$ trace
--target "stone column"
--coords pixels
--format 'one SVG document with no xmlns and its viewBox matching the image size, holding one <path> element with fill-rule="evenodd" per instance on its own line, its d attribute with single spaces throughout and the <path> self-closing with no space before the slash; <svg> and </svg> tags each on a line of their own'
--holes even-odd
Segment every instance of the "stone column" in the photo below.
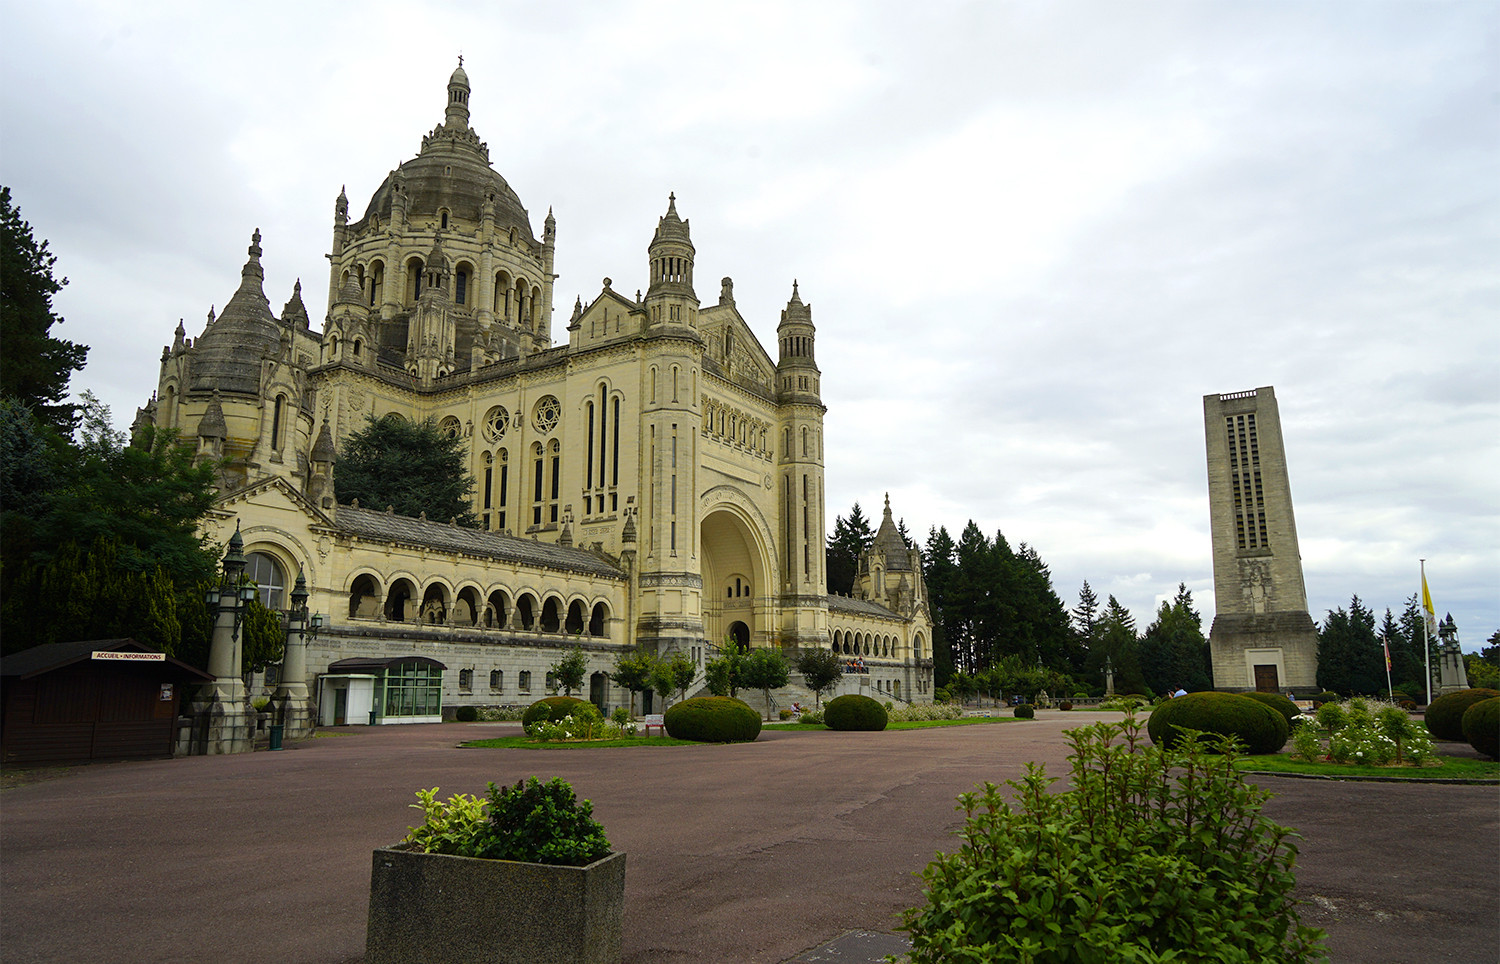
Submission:
<svg viewBox="0 0 1500 964">
<path fill-rule="evenodd" d="M 246 565 L 242 539 L 237 525 L 224 559 L 222 577 L 217 587 L 209 592 L 209 604 L 215 615 L 208 670 L 215 680 L 203 685 L 191 705 L 196 734 L 190 752 L 197 754 L 220 754 L 246 752 L 252 750 L 257 716 L 248 703 L 247 694 L 240 672 L 242 661 L 241 630 L 246 599 L 242 598 L 241 578 Z M 250 595 L 256 590 L 248 586 Z"/>
<path fill-rule="evenodd" d="M 308 636 L 317 633 L 319 618 L 309 616 L 307 603 L 308 595 L 304 576 L 300 571 L 291 596 L 292 606 L 288 614 L 288 628 L 280 683 L 271 700 L 283 726 L 283 739 L 297 739 L 310 735 L 315 727 L 306 675 L 306 649 Z"/>
</svg>

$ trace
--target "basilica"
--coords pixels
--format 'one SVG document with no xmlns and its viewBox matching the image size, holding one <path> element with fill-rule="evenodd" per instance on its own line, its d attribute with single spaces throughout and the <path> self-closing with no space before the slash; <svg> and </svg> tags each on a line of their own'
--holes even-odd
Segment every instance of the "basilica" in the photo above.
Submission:
<svg viewBox="0 0 1500 964">
<path fill-rule="evenodd" d="M 299 575 L 323 624 L 307 641 L 304 680 L 316 720 L 324 724 L 436 720 L 459 706 L 521 705 L 555 691 L 548 669 L 568 648 L 581 647 L 591 664 L 583 695 L 608 708 L 629 699 L 607 676 L 619 654 L 635 646 L 659 654 L 684 653 L 701 667 L 728 639 L 751 647 L 833 648 L 851 667 L 838 689 L 893 700 L 931 700 L 931 627 L 919 554 L 900 540 L 887 503 L 882 526 L 847 594 L 826 592 L 824 414 L 812 311 L 792 282 L 771 355 L 736 307 L 732 279 L 723 278 L 710 302 L 699 301 L 690 228 L 672 196 L 647 236 L 644 288 L 628 295 L 607 278 L 591 301 L 575 300 L 560 331 L 553 322 L 557 223 L 549 209 L 539 237 L 518 195 L 490 163 L 488 146 L 470 126 L 470 82 L 461 64 L 448 81 L 443 122 L 422 138 L 420 151 L 389 174 L 357 217 L 342 190 L 334 204 L 327 300 L 310 312 L 298 282 L 277 316 L 265 293 L 260 233 L 253 234 L 238 288 L 195 339 L 180 325 L 162 356 L 158 389 L 137 419 L 175 430 L 220 468 L 220 496 L 205 528 L 219 545 L 240 532 L 248 570 L 267 605 L 285 609 Z M 341 444 L 373 419 L 430 420 L 466 447 L 480 527 L 396 515 L 385 506 L 337 503 L 334 484 Z"/>
</svg>

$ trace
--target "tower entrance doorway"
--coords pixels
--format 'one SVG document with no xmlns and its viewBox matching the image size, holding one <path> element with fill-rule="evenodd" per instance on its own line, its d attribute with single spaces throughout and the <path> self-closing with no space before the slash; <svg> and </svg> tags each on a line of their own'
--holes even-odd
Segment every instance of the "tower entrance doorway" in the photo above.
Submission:
<svg viewBox="0 0 1500 964">
<path fill-rule="evenodd" d="M 742 646 L 766 645 L 771 637 L 769 621 L 770 583 L 764 547 L 751 523 L 737 507 L 727 506 L 710 511 L 702 522 L 704 626 L 708 641 L 715 646 L 722 646 L 727 638 Z"/>
</svg>

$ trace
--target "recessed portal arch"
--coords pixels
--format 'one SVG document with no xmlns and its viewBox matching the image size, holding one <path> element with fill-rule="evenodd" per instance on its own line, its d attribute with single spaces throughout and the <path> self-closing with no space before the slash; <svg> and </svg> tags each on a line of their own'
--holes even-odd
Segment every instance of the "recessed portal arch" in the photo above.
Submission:
<svg viewBox="0 0 1500 964">
<path fill-rule="evenodd" d="M 705 631 L 710 642 L 718 646 L 738 623 L 737 641 L 760 646 L 768 645 L 772 636 L 770 594 L 775 579 L 771 567 L 769 534 L 748 501 L 736 492 L 726 498 L 705 506 L 701 531 L 704 614 Z"/>
</svg>

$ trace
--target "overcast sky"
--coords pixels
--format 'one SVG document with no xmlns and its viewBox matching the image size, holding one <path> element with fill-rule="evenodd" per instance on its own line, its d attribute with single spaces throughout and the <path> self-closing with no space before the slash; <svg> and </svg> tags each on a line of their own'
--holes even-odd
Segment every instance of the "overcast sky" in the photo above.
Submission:
<svg viewBox="0 0 1500 964">
<path fill-rule="evenodd" d="M 192 337 L 236 289 L 251 231 L 262 230 L 267 297 L 278 312 L 299 277 L 312 314 L 324 311 L 334 200 L 345 184 L 356 216 L 386 175 L 442 120 L 446 81 L 461 51 L 472 85 L 471 122 L 539 228 L 550 206 L 558 224 L 554 333 L 561 336 L 575 296 L 646 287 L 646 246 L 671 191 L 693 228 L 698 296 L 713 301 L 720 276 L 733 276 L 738 307 L 774 355 L 774 330 L 795 278 L 814 314 L 827 415 L 828 520 L 858 502 L 877 523 L 884 493 L 919 539 L 935 524 L 957 536 L 967 520 L 1038 548 L 1070 608 L 1084 579 L 1132 608 L 1142 627 L 1184 581 L 1209 622 L 1214 611 L 1201 396 L 1274 385 L 1280 405 L 1311 612 L 1318 619 L 1356 593 L 1379 612 L 1416 592 L 1422 556 L 1439 615 L 1451 610 L 1469 650 L 1500 626 L 1500 2 L 940 2 L 202 4 L 0 0 L 0 178 L 71 281 L 56 303 L 67 323 L 53 333 L 93 346 L 74 387 L 101 395 L 123 428 L 156 387 L 159 355 L 181 317 Z"/>
</svg>

